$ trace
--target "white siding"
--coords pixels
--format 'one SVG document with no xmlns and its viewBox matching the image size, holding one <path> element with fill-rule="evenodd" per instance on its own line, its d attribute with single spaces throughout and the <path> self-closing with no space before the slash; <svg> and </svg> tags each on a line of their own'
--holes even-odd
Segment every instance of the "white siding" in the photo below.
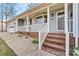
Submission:
<svg viewBox="0 0 79 59">
<path fill-rule="evenodd" d="M 50 33 L 55 32 L 56 32 L 56 19 L 52 19 L 54 20 L 50 20 L 49 25 L 49 29 Z"/>
<path fill-rule="evenodd" d="M 73 3 L 73 27 L 74 37 L 77 37 L 79 33 L 79 4 L 75 3 Z"/>
<path fill-rule="evenodd" d="M 9 22 L 7 25 L 7 31 L 10 32 L 15 32 L 15 28 L 16 30 L 15 25 L 15 21 L 11 21 L 13 22 Z"/>
<path fill-rule="evenodd" d="M 78 18 L 78 36 L 79 34 L 79 2 L 77 7 L 78 11 L 77 9 Z"/>
</svg>

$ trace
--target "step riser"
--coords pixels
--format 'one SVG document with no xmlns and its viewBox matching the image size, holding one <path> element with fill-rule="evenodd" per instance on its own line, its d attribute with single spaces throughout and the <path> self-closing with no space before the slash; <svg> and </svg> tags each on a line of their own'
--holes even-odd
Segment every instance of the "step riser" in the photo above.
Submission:
<svg viewBox="0 0 79 59">
<path fill-rule="evenodd" d="M 45 38 L 56 39 L 65 40 L 65 36 L 64 38 L 60 37 L 52 37 L 48 36 Z"/>
<path fill-rule="evenodd" d="M 65 36 L 61 36 L 55 35 L 49 35 L 46 37 L 53 37 L 51 38 L 55 37 L 62 38 L 60 37 L 65 38 Z"/>
<path fill-rule="evenodd" d="M 47 35 L 54 35 L 65 36 L 65 34 L 57 33 L 50 33 Z"/>
<path fill-rule="evenodd" d="M 45 45 L 42 45 L 44 46 L 52 49 L 56 49 L 55 50 L 64 52 L 65 50 L 64 49 L 60 49 L 56 47 L 49 46 Z"/>
<path fill-rule="evenodd" d="M 52 44 L 55 44 L 65 46 L 65 40 L 64 42 L 58 41 L 60 40 L 56 41 L 44 40 Z"/>
<path fill-rule="evenodd" d="M 54 49 L 55 50 L 54 52 L 51 48 L 43 47 L 41 48 L 44 50 L 51 53 L 52 54 L 59 56 L 64 56 L 65 55 L 64 52 L 61 51 L 61 53 L 58 51 Z M 51 51 L 52 52 L 50 52 L 50 51 Z M 56 54 L 56 52 L 57 52 L 57 53 Z M 58 52 L 59 52 L 59 53 L 58 54 Z"/>
</svg>

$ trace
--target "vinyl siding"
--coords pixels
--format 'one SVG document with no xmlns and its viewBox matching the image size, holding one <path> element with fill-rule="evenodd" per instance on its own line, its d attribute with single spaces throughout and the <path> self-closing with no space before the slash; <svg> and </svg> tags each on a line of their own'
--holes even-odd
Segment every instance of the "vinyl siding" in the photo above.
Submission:
<svg viewBox="0 0 79 59">
<path fill-rule="evenodd" d="M 76 18 L 78 18 L 77 23 L 78 21 L 78 36 L 79 34 L 79 4 L 78 2 L 77 9 L 77 13 L 78 17 Z"/>
</svg>

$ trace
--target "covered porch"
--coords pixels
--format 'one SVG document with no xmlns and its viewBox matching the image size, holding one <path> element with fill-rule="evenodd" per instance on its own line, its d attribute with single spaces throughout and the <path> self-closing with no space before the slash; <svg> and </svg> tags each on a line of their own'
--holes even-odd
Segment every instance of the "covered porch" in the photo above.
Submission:
<svg viewBox="0 0 79 59">
<path fill-rule="evenodd" d="M 50 33 L 62 31 L 64 32 L 65 30 L 65 18 L 64 20 L 65 17 L 64 4 L 55 4 L 57 5 L 53 5 L 49 7 L 49 13 L 50 17 L 49 15 L 49 21 L 47 18 L 47 14 L 48 16 L 47 11 L 48 13 L 47 8 L 39 10 L 36 10 L 38 11 L 30 14 L 26 17 L 19 18 L 17 21 L 18 23 L 18 31 L 27 32 L 25 31 L 32 32 L 38 32 L 42 30 L 42 29 L 45 25 L 45 24 L 49 23 L 49 31 Z M 68 30 L 69 32 L 73 32 L 73 11 L 72 4 L 68 4 Z"/>
<path fill-rule="evenodd" d="M 48 6 L 42 8 L 38 10 L 38 9 L 33 12 L 33 10 L 31 13 L 27 14 L 27 16 L 21 18 L 25 18 L 26 22 L 26 23 L 25 27 L 23 24 L 23 26 L 18 26 L 18 32 L 20 30 L 22 32 L 38 32 L 39 34 L 38 38 L 39 36 L 39 49 L 41 49 L 42 45 L 43 44 L 48 33 L 58 33 L 56 32 L 60 33 L 58 32 L 64 32 L 66 34 L 65 39 L 66 39 L 65 42 L 65 55 L 69 55 L 69 42 L 70 44 L 69 39 L 69 33 L 73 33 L 73 37 L 75 37 L 75 47 L 78 47 L 78 35 L 77 26 L 75 25 L 78 25 L 73 23 L 77 23 L 75 21 L 75 17 L 73 17 L 77 14 L 73 11 L 75 11 L 76 5 L 74 4 L 64 4 L 60 3 L 62 4 L 52 4 Z M 41 16 L 39 15 L 38 17 L 38 13 L 39 14 L 42 13 L 46 13 Z M 76 27 L 76 30 L 73 29 Z M 24 30 L 21 30 L 22 28 Z M 21 27 L 21 29 L 19 28 Z"/>
</svg>

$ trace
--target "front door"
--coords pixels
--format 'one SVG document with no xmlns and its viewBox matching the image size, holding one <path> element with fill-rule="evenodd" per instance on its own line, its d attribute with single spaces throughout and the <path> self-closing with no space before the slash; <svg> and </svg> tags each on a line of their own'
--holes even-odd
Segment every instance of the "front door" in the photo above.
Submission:
<svg viewBox="0 0 79 59">
<path fill-rule="evenodd" d="M 49 25 L 50 25 L 49 28 L 50 33 L 52 33 L 56 31 L 56 21 L 54 13 L 52 13 L 50 18 Z"/>
<path fill-rule="evenodd" d="M 57 30 L 60 31 L 64 31 L 64 11 L 60 12 L 58 12 L 57 15 Z"/>
</svg>

